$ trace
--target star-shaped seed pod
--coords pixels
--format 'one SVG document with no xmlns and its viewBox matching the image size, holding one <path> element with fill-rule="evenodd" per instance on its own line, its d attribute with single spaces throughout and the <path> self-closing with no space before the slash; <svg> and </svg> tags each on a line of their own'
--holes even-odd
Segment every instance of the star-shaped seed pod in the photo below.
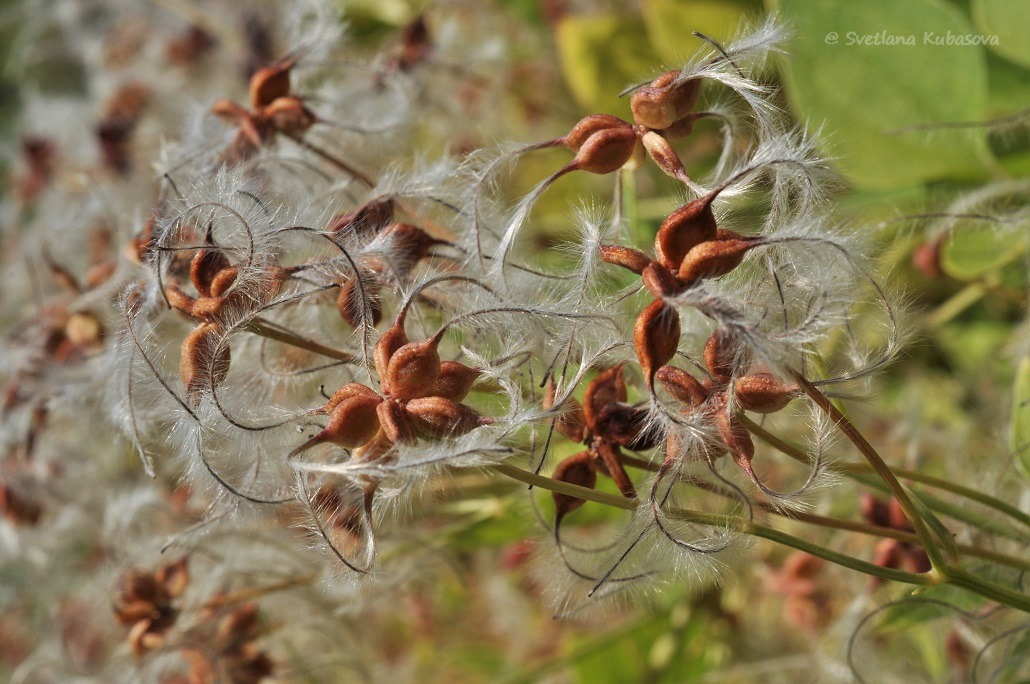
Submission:
<svg viewBox="0 0 1030 684">
<path fill-rule="evenodd" d="M 762 413 L 773 413 L 783 409 L 800 393 L 796 385 L 782 382 L 769 372 L 750 372 L 753 364 L 749 350 L 736 338 L 723 329 L 716 329 L 707 340 L 704 350 L 704 366 L 710 377 L 701 382 L 684 370 L 671 366 L 663 366 L 655 374 L 658 383 L 684 406 L 682 415 L 698 415 L 703 426 L 709 427 L 719 441 L 708 440 L 703 447 L 713 461 L 728 450 L 733 459 L 754 482 L 758 483 L 750 463 L 754 455 L 754 443 L 739 417 L 743 411 Z M 682 449 L 675 435 L 670 433 L 666 446 L 666 462 L 680 457 Z"/>
<path fill-rule="evenodd" d="M 166 633 L 173 627 L 179 613 L 172 602 L 184 592 L 189 581 L 188 558 L 184 557 L 166 565 L 154 572 L 131 569 L 121 574 L 115 591 L 114 612 L 119 623 L 130 626 L 129 639 L 133 652 L 139 655 L 164 645 Z"/>
<path fill-rule="evenodd" d="M 657 442 L 653 434 L 646 430 L 647 410 L 627 403 L 627 393 L 622 364 L 600 372 L 588 385 L 585 391 L 582 405 L 570 398 L 571 410 L 564 412 L 556 419 L 555 427 L 562 435 L 588 446 L 586 450 L 566 459 L 560 463 L 553 477 L 560 480 L 567 474 L 584 481 L 579 472 L 586 467 L 595 473 L 599 470 L 613 479 L 622 494 L 628 498 L 636 498 L 636 491 L 621 461 L 621 447 L 636 451 L 644 451 L 656 446 Z M 554 407 L 555 389 L 552 381 L 548 385 L 543 404 L 546 410 Z M 555 503 L 569 512 L 581 504 L 568 508 L 566 499 L 555 495 Z"/>
<path fill-rule="evenodd" d="M 302 99 L 291 92 L 290 73 L 297 61 L 291 58 L 256 71 L 250 79 L 250 109 L 228 99 L 217 100 L 211 109 L 213 113 L 237 125 L 237 131 L 230 146 L 223 156 L 224 161 L 233 164 L 243 162 L 255 153 L 264 145 L 274 140 L 276 134 L 281 133 L 290 136 L 301 135 L 320 119 L 306 107 Z"/>
</svg>

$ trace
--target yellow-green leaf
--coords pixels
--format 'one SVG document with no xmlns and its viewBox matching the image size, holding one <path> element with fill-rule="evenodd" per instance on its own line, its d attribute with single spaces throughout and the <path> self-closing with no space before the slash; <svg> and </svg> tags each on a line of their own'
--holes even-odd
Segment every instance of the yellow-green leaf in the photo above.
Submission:
<svg viewBox="0 0 1030 684">
<path fill-rule="evenodd" d="M 675 68 L 695 54 L 703 45 L 691 33 L 698 31 L 723 44 L 733 38 L 740 24 L 745 9 L 742 3 L 724 0 L 647 0 L 642 8 L 647 31 L 656 50 L 670 68 Z"/>
<path fill-rule="evenodd" d="M 1011 448 L 1018 456 L 1018 460 L 1025 475 L 1030 476 L 1030 357 L 1024 357 L 1020 362 L 1016 377 L 1013 398 L 1011 437 Z"/>
<path fill-rule="evenodd" d="M 660 61 L 651 46 L 642 21 L 634 18 L 614 15 L 587 16 L 569 16 L 561 20 L 556 29 L 556 39 L 564 77 L 568 87 L 578 104 L 588 113 L 608 113 L 626 117 L 630 116 L 628 98 L 619 98 L 618 94 L 627 86 L 652 76 L 660 68 Z"/>
<path fill-rule="evenodd" d="M 1030 67 L 1030 3 L 1026 0 L 972 0 L 972 15 L 980 36 L 992 50 L 1010 60 L 1026 67 Z"/>
</svg>

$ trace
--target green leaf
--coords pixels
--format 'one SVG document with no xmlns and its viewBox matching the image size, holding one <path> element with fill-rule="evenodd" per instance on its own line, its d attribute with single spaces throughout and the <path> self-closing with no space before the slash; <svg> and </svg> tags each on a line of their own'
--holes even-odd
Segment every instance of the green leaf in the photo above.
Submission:
<svg viewBox="0 0 1030 684">
<path fill-rule="evenodd" d="M 1014 258 L 1022 250 L 1026 248 L 1027 234 L 1022 230 L 1001 230 L 995 222 L 968 221 L 963 223 L 953 230 L 942 246 L 941 255 L 941 264 L 944 271 L 949 275 L 961 280 L 975 280 L 996 269 Z"/>
<path fill-rule="evenodd" d="M 970 611 L 985 603 L 984 599 L 964 590 L 948 585 L 937 585 L 920 592 L 917 596 L 906 597 L 884 611 L 877 625 L 877 631 L 882 634 L 907 630 L 916 625 L 944 617 L 956 617 L 959 611 Z M 948 603 L 947 607 L 937 602 Z"/>
<path fill-rule="evenodd" d="M 1017 371 L 1013 396 L 1011 435 L 1011 448 L 1018 456 L 1018 461 L 1025 475 L 1030 476 L 1030 357 L 1024 357 L 1021 361 Z"/>
<path fill-rule="evenodd" d="M 972 34 L 974 29 L 957 9 L 939 0 L 865 0 L 780 0 L 781 13 L 794 29 L 785 71 L 788 95 L 796 114 L 814 129 L 821 126 L 843 173 L 859 187 L 884 189 L 916 184 L 943 177 L 982 178 L 987 153 L 983 129 L 900 130 L 915 126 L 983 120 L 987 104 L 987 80 L 984 48 L 974 45 L 936 45 L 933 41 Z"/>
<path fill-rule="evenodd" d="M 990 49 L 1010 60 L 1030 68 L 1030 5 L 1024 0 L 973 0 L 972 5 L 973 19 L 981 36 L 986 39 Z"/>
<path fill-rule="evenodd" d="M 695 31 L 700 32 L 721 43 L 726 43 L 733 37 L 740 24 L 745 8 L 741 3 L 722 0 L 647 0 L 643 7 L 643 15 L 648 34 L 659 55 L 672 67 L 682 64 L 702 47 L 700 40 L 691 34 Z"/>
<path fill-rule="evenodd" d="M 628 118 L 630 112 L 628 98 L 619 98 L 618 94 L 627 86 L 640 81 L 657 72 L 660 62 L 651 45 L 642 21 L 629 17 L 613 15 L 601 15 L 589 17 L 571 16 L 563 18 L 556 28 L 556 41 L 566 83 L 578 104 L 590 113 L 610 113 Z"/>
</svg>

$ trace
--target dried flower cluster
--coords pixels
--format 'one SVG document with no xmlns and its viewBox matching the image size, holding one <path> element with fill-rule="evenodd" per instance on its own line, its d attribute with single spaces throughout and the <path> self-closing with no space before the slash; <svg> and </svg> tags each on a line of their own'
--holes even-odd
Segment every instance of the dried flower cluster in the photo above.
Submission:
<svg viewBox="0 0 1030 684">
<path fill-rule="evenodd" d="M 387 49 L 361 68 L 339 62 L 339 19 L 317 6 L 292 14 L 293 42 L 275 44 L 269 12 L 246 15 L 241 34 L 193 22 L 165 31 L 162 50 L 148 22 L 168 30 L 157 15 L 115 25 L 101 43 L 97 106 L 69 105 L 72 116 L 96 121 L 89 146 L 50 137 L 45 127 L 24 140 L 12 211 L 27 228 L 18 248 L 44 265 L 17 294 L 38 304 L 7 337 L 0 509 L 14 530 L 51 525 L 55 548 L 67 547 L 95 521 L 103 521 L 86 567 L 107 567 L 107 585 L 63 608 L 62 638 L 37 649 L 22 673 L 112 675 L 111 655 L 122 643 L 132 654 L 134 674 L 167 683 L 246 682 L 297 675 L 288 663 L 291 639 L 320 629 L 329 641 L 341 631 L 319 601 L 347 612 L 430 561 L 418 542 L 420 520 L 432 515 L 434 492 L 472 471 L 531 483 L 530 501 L 553 534 L 554 553 L 537 553 L 551 580 L 560 614 L 573 614 L 620 592 L 709 575 L 759 512 L 805 514 L 814 489 L 829 482 L 826 450 L 840 417 L 824 392 L 857 385 L 891 358 L 900 342 L 894 303 L 866 266 L 861 236 L 829 219 L 823 208 L 833 180 L 812 142 L 780 113 L 762 76 L 767 56 L 779 50 L 786 30 L 772 18 L 724 46 L 706 39 L 697 58 L 628 91 L 632 122 L 601 112 L 583 118 L 561 137 L 522 146 L 466 152 L 471 132 L 452 112 L 488 108 L 498 74 L 451 67 L 471 62 L 441 16 L 418 16 Z M 578 233 L 561 254 L 541 255 L 533 240 L 534 207 L 557 180 L 575 171 L 613 178 L 614 210 L 578 209 Z M 867 524 L 899 533 L 878 545 L 871 564 L 919 575 L 931 569 L 921 523 L 903 498 L 863 503 Z M 653 171 L 677 184 L 652 246 L 637 243 L 623 207 L 624 179 Z M 824 624 L 831 600 L 813 584 L 822 562 L 798 555 L 772 581 L 800 625 Z M 752 436 L 770 435 L 747 415 L 808 432 L 807 463 L 794 484 L 762 476 L 773 451 L 758 450 Z M 529 155 L 560 148 L 573 155 L 510 208 L 502 174 Z M 148 131 L 177 131 L 169 104 L 186 81 L 201 100 L 192 130 L 158 150 Z M 722 148 L 705 174 L 689 173 L 680 156 L 698 127 L 715 124 Z M 98 427 L 112 419 L 156 484 L 145 490 L 130 483 L 135 468 Z M 629 511 L 622 517 L 559 534 L 589 498 Z M 452 146 L 437 156 L 409 153 L 427 126 Z M 76 166 L 93 175 L 97 200 L 70 199 Z M 87 476 L 108 470 L 118 489 L 91 493 Z M 33 543 L 27 533 L 11 543 L 30 572 Z M 335 673 L 350 668 L 328 650 L 324 661 L 303 666 Z M 249 88 L 248 105 L 237 102 L 241 61 Z M 106 599 L 119 628 L 94 617 Z M 339 571 L 327 588 L 312 585 L 326 567 Z M 67 459 L 62 454 L 106 452 L 100 461 Z M 157 181 L 138 171 L 159 154 Z M 93 149 L 89 159 L 72 159 L 66 149 Z M 147 81 L 155 60 L 169 77 Z M 536 487 L 551 488 L 552 513 Z M 866 328 L 848 325 L 861 309 Z M 242 54 L 221 49 L 242 39 Z M 52 458 L 36 456 L 43 439 Z"/>
</svg>

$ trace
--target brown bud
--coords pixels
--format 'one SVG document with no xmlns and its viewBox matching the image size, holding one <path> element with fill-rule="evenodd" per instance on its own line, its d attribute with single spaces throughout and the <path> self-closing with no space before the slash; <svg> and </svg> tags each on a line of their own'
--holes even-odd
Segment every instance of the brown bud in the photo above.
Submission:
<svg viewBox="0 0 1030 684">
<path fill-rule="evenodd" d="M 212 640 L 209 645 L 213 651 L 228 651 L 257 636 L 260 628 L 257 616 L 257 603 L 248 603 L 241 605 L 224 615 L 217 623 L 217 627 Z"/>
<path fill-rule="evenodd" d="M 631 96 L 630 103 L 635 123 L 658 130 L 667 128 L 690 113 L 697 102 L 702 80 L 694 78 L 677 81 L 680 71 L 669 71 L 656 78 L 650 85 L 639 89 Z"/>
<path fill-rule="evenodd" d="M 860 496 L 860 510 L 863 517 L 868 523 L 883 527 L 891 527 L 890 515 L 887 503 L 864 491 Z"/>
<path fill-rule="evenodd" d="M 912 529 L 907 516 L 898 500 L 892 496 L 887 503 L 889 526 L 895 529 L 904 530 L 910 530 Z"/>
<path fill-rule="evenodd" d="M 631 248 L 613 245 L 601 245 L 599 248 L 601 258 L 604 262 L 620 266 L 630 271 L 639 275 L 648 265 L 652 263 L 651 259 L 642 252 Z"/>
<path fill-rule="evenodd" d="M 737 370 L 746 371 L 751 362 L 750 351 L 729 333 L 723 329 L 715 329 L 706 342 L 703 354 L 705 365 L 711 375 L 718 381 L 724 384 L 728 383 Z"/>
<path fill-rule="evenodd" d="M 199 403 L 201 395 L 215 387 L 225 380 L 229 370 L 230 360 L 230 349 L 228 344 L 224 344 L 215 356 L 221 337 L 220 331 L 213 325 L 203 322 L 185 338 L 181 346 L 180 375 L 185 388 L 188 401 L 195 405 Z"/>
<path fill-rule="evenodd" d="M 191 261 L 190 268 L 190 279 L 199 294 L 203 297 L 208 297 L 212 295 L 211 288 L 212 281 L 222 270 L 231 267 L 230 263 L 221 250 L 208 248 L 197 251 Z"/>
<path fill-rule="evenodd" d="M 377 413 L 382 431 L 391 443 L 406 443 L 415 440 L 414 427 L 410 418 L 401 405 L 395 401 L 384 401 L 377 406 Z"/>
<path fill-rule="evenodd" d="M 680 265 L 677 276 L 682 281 L 686 283 L 702 279 L 717 278 L 729 273 L 742 263 L 747 252 L 760 244 L 759 240 L 751 239 L 730 239 L 724 240 L 707 241 L 693 247 L 684 258 Z"/>
<path fill-rule="evenodd" d="M 755 449 L 753 441 L 743 424 L 724 408 L 715 413 L 714 423 L 719 439 L 728 449 L 733 460 L 750 475 L 752 474 L 750 463 L 754 455 Z"/>
<path fill-rule="evenodd" d="M 798 393 L 797 385 L 783 383 L 769 373 L 755 373 L 741 377 L 734 381 L 734 397 L 742 409 L 759 413 L 773 413 L 785 408 Z"/>
<path fill-rule="evenodd" d="M 604 114 L 595 114 L 582 118 L 564 138 L 560 139 L 560 144 L 577 153 L 590 137 L 599 132 L 614 129 L 633 129 L 629 123 L 615 116 Z"/>
<path fill-rule="evenodd" d="M 326 426 L 319 436 L 319 441 L 328 441 L 345 448 L 354 448 L 364 445 L 372 439 L 380 429 L 377 408 L 383 400 L 377 396 L 354 395 L 342 400 L 332 410 Z"/>
<path fill-rule="evenodd" d="M 357 329 L 363 324 L 366 312 L 371 318 L 372 326 L 378 325 L 382 316 L 382 307 L 379 295 L 381 288 L 380 280 L 363 273 L 360 288 L 358 284 L 358 279 L 353 277 L 347 280 L 340 288 L 336 303 L 337 309 L 343 319 L 353 328 Z"/>
<path fill-rule="evenodd" d="M 653 379 L 657 369 L 669 362 L 674 356 L 679 344 L 680 334 L 679 314 L 674 308 L 657 299 L 646 308 L 637 318 L 634 329 L 634 343 L 639 361 L 649 388 L 653 388 Z"/>
<path fill-rule="evenodd" d="M 938 279 L 945 276 L 941 266 L 941 243 L 939 239 L 934 241 L 921 244 L 913 251 L 912 260 L 914 267 L 928 278 L 934 279 Z"/>
<path fill-rule="evenodd" d="M 621 169 L 632 157 L 638 143 L 637 133 L 630 127 L 605 129 L 592 134 L 586 139 L 567 168 L 571 170 L 580 170 L 601 175 L 607 174 Z"/>
<path fill-rule="evenodd" d="M 556 467 L 551 477 L 555 480 L 592 489 L 596 486 L 596 468 L 593 455 L 588 451 L 582 451 L 561 461 Z M 569 513 L 579 508 L 585 503 L 584 499 L 557 492 L 552 492 L 556 510 L 556 526 Z"/>
<path fill-rule="evenodd" d="M 288 96 L 290 92 L 290 71 L 295 64 L 294 60 L 288 60 L 277 65 L 258 69 L 250 79 L 250 94 L 251 106 L 255 109 L 260 109 L 270 104 L 276 99 Z"/>
<path fill-rule="evenodd" d="M 692 408 L 700 407 L 708 399 L 709 393 L 698 380 L 684 370 L 670 366 L 662 366 L 656 373 L 655 377 L 659 382 L 674 398 Z"/>
<path fill-rule="evenodd" d="M 488 423 L 470 408 L 441 397 L 429 396 L 408 401 L 405 408 L 412 419 L 416 431 L 425 436 L 433 438 L 451 436 L 459 436 L 467 433 L 479 426 Z"/>
<path fill-rule="evenodd" d="M 481 373 L 480 369 L 466 366 L 458 362 L 450 361 L 443 361 L 441 365 L 440 375 L 432 387 L 430 396 L 439 396 L 455 402 L 461 402 L 467 395 L 474 383 Z"/>
<path fill-rule="evenodd" d="M 18 525 L 35 525 L 40 520 L 43 510 L 41 503 L 31 493 L 14 481 L 4 479 L 0 481 L 0 513 L 12 523 Z"/>
<path fill-rule="evenodd" d="M 555 421 L 555 429 L 568 438 L 575 442 L 582 442 L 586 436 L 586 425 L 583 407 L 573 398 L 569 398 L 566 402 L 570 409 L 560 414 Z M 555 393 L 556 389 L 553 380 L 549 378 L 545 391 L 542 405 L 545 410 L 550 410 L 554 407 Z"/>
<path fill-rule="evenodd" d="M 658 262 L 673 272 L 677 272 L 685 257 L 694 247 L 704 242 L 716 239 L 717 232 L 716 220 L 711 207 L 715 195 L 708 195 L 691 201 L 674 211 L 663 221 L 655 238 L 655 250 Z"/>
<path fill-rule="evenodd" d="M 441 373 L 441 364 L 438 347 L 443 335 L 439 333 L 430 338 L 411 342 L 401 347 L 391 356 L 387 370 L 386 380 L 390 395 L 397 399 L 407 400 L 428 396 Z"/>
<path fill-rule="evenodd" d="M 589 383 L 585 391 L 583 401 L 583 408 L 584 418 L 587 426 L 594 426 L 597 417 L 604 407 L 614 402 L 625 402 L 627 398 L 626 384 L 623 375 L 623 365 L 619 364 L 600 373 Z"/>
<path fill-rule="evenodd" d="M 653 261 L 642 271 L 642 282 L 656 300 L 662 300 L 668 297 L 673 297 L 681 293 L 684 289 L 683 284 L 666 268 L 659 263 Z"/>
<path fill-rule="evenodd" d="M 647 131 L 641 138 L 642 144 L 650 157 L 666 175 L 685 183 L 690 180 L 678 155 L 663 135 L 652 131 Z"/>
<path fill-rule="evenodd" d="M 403 320 L 398 319 L 395 324 L 381 335 L 374 349 L 374 363 L 381 382 L 383 391 L 388 392 L 387 375 L 390 360 L 397 350 L 409 343 L 404 329 Z"/>
</svg>

